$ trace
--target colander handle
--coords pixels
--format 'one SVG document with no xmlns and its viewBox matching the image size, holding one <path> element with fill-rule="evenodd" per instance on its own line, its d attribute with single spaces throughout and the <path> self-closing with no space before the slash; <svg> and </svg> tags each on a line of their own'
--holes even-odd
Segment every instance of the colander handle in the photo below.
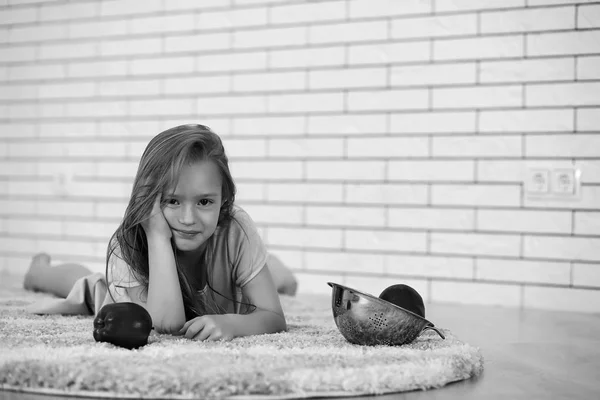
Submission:
<svg viewBox="0 0 600 400">
<path fill-rule="evenodd" d="M 436 327 L 432 326 L 426 326 L 422 329 L 421 333 L 422 332 L 428 329 L 434 330 L 442 339 L 445 339 L 445 337 Z"/>
</svg>

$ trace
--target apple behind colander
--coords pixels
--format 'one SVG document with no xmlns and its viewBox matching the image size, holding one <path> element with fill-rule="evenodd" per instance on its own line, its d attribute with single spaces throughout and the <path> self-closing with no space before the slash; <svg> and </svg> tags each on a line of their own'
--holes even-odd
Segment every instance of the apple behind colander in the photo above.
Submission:
<svg viewBox="0 0 600 400">
<path fill-rule="evenodd" d="M 327 282 L 332 289 L 332 307 L 334 320 L 341 334 L 351 343 L 361 345 L 401 345 L 411 343 L 425 330 L 434 330 L 444 340 L 444 335 L 428 320 L 408 310 L 374 296 L 336 283 Z"/>
</svg>

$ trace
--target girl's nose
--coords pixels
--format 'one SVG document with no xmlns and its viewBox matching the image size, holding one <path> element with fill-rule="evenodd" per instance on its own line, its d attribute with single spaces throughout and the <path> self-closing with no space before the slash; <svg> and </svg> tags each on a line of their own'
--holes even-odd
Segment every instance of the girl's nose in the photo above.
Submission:
<svg viewBox="0 0 600 400">
<path fill-rule="evenodd" d="M 187 206 L 183 206 L 180 210 L 179 218 L 179 222 L 184 225 L 193 225 L 195 222 L 195 218 L 194 211 L 193 207 Z"/>
</svg>

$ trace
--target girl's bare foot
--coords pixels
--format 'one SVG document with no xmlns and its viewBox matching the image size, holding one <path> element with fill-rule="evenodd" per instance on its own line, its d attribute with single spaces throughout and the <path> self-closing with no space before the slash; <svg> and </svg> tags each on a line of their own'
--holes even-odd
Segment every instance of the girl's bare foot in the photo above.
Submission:
<svg viewBox="0 0 600 400">
<path fill-rule="evenodd" d="M 37 253 L 32 259 L 29 269 L 25 275 L 23 287 L 27 290 L 37 291 L 38 289 L 35 283 L 36 279 L 39 275 L 41 269 L 49 268 L 51 259 L 49 255 L 45 253 Z"/>
</svg>

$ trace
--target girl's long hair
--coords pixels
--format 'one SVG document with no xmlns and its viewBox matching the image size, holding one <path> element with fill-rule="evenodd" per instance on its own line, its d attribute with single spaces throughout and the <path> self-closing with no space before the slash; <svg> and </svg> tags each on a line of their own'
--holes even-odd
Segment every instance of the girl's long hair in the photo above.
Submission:
<svg viewBox="0 0 600 400">
<path fill-rule="evenodd" d="M 149 274 L 148 245 L 146 235 L 141 223 L 150 216 L 156 196 L 174 188 L 177 183 L 182 168 L 191 163 L 202 161 L 212 161 L 220 170 L 222 181 L 222 205 L 218 216 L 217 230 L 227 228 L 233 216 L 233 210 L 236 188 L 229 169 L 228 160 L 220 137 L 204 125 L 191 124 L 178 126 L 159 133 L 148 144 L 141 158 L 134 181 L 131 196 L 122 221 L 112 236 L 107 249 L 106 268 L 107 281 L 110 261 L 113 256 L 121 258 L 129 267 L 133 277 L 147 289 Z M 206 313 L 219 313 L 224 311 L 202 303 L 194 293 L 199 289 L 196 283 L 199 277 L 180 267 L 175 256 L 187 320 Z M 208 240 L 203 259 L 204 268 L 207 272 L 206 280 L 210 288 L 211 261 L 214 239 L 214 234 Z M 172 247 L 175 255 L 177 250 L 172 240 Z M 229 297 L 217 292 L 220 296 Z"/>
</svg>

